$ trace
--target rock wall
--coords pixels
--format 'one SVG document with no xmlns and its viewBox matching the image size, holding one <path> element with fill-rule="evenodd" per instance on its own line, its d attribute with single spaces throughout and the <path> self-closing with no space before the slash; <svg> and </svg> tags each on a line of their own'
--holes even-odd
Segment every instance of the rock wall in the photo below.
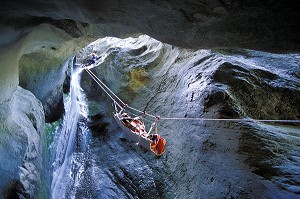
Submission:
<svg viewBox="0 0 300 199">
<path fill-rule="evenodd" d="M 6 110 L 11 110 L 10 104 L 20 90 L 19 84 L 30 91 L 42 102 L 46 117 L 46 121 L 52 121 L 61 116 L 62 108 L 61 104 L 62 88 L 62 83 L 65 76 L 65 68 L 62 64 L 84 46 L 100 37 L 109 36 L 123 37 L 142 33 L 146 33 L 153 37 L 170 44 L 196 49 L 201 48 L 228 47 L 247 48 L 279 52 L 298 51 L 300 46 L 299 33 L 299 5 L 291 0 L 283 1 L 234 1 L 226 0 L 195 1 L 191 0 L 183 1 L 179 0 L 169 1 L 150 1 L 137 2 L 132 0 L 128 1 L 115 1 L 101 2 L 94 0 L 88 1 L 80 0 L 75 2 L 70 0 L 61 1 L 57 0 L 50 2 L 37 0 L 23 1 L 15 0 L 7 1 L 1 1 L 0 16 L 0 66 L 1 70 L 0 77 L 0 88 L 1 118 L 7 118 Z M 131 83 L 125 91 L 130 91 L 134 96 L 136 91 L 144 85 L 132 86 L 147 79 L 147 74 L 137 75 L 140 71 L 133 71 L 129 76 Z M 15 148 L 19 157 L 7 157 L 8 165 L 21 165 L 22 153 L 25 154 L 23 140 L 19 139 L 21 148 Z M 8 132 L 16 126 L 15 122 L 10 123 L 3 119 L 3 132 Z M 17 121 L 20 113 L 11 115 L 9 120 Z M 24 128 L 33 125 L 33 121 L 28 120 L 23 123 Z M 28 184 L 24 181 L 22 183 L 26 190 L 32 190 Z M 8 173 L 15 173 L 15 167 L 11 167 Z M 274 99 L 278 100 L 283 95 L 273 95 Z M 17 140 L 12 133 L 7 139 Z M 60 109 L 59 114 L 55 113 L 56 109 Z M 249 107 L 248 112 L 254 112 Z M 11 179 L 17 179 L 13 174 Z M 21 136 L 23 130 L 19 130 Z M 27 170 L 31 170 L 27 164 Z M 133 96 L 126 96 L 130 99 Z M 5 146 L 4 142 L 1 147 Z"/>
<path fill-rule="evenodd" d="M 69 65 L 65 62 L 76 52 L 90 40 L 81 38 L 81 39 L 72 38 L 69 34 L 53 26 L 46 24 L 42 24 L 37 27 L 27 35 L 24 39 L 21 55 L 19 62 L 19 84 L 24 88 L 29 90 L 42 102 L 44 109 L 47 122 L 54 121 L 62 117 L 62 114 L 64 110 L 62 98 L 63 92 L 63 83 L 66 77 L 66 72 Z"/>
<path fill-rule="evenodd" d="M 283 2 L 271 1 L 264 2 L 256 1 L 251 2 L 214 0 L 201 2 L 190 0 L 182 2 L 177 0 L 171 1 L 145 1 L 141 4 L 134 1 L 111 1 L 107 2 L 89 1 L 54 1 L 50 3 L 37 0 L 23 1 L 13 0 L 15 1 L 4 1 L 0 9 L 1 25 L 0 53 L 1 67 L 4 71 L 1 75 L 1 101 L 8 99 L 18 84 L 18 60 L 24 54 L 30 57 L 41 57 L 39 63 L 51 58 L 52 62 L 47 64 L 46 68 L 52 66 L 59 67 L 58 60 L 64 61 L 77 50 L 99 37 L 107 35 L 122 37 L 138 33 L 145 33 L 164 42 L 179 46 L 197 49 L 202 48 L 227 47 L 249 48 L 272 51 L 294 51 L 299 50 L 299 12 L 297 12 L 297 5 L 290 1 Z M 19 51 L 26 46 L 27 52 Z M 27 57 L 23 57 L 24 62 Z"/>
<path fill-rule="evenodd" d="M 207 0 L 201 1 L 190 0 L 182 1 L 178 0 L 168 1 L 154 1 L 146 0 L 142 2 L 130 1 L 117 1 L 100 2 L 95 0 L 87 1 L 82 0 L 74 2 L 69 0 L 59 1 L 57 0 L 50 3 L 37 0 L 33 0 L 24 2 L 16 0 L 12 1 L 4 1 L 1 11 L 2 23 L 6 32 L 12 31 L 9 28 L 13 27 L 17 29 L 32 27 L 42 23 L 51 23 L 72 34 L 74 37 L 81 36 L 81 31 L 76 24 L 81 23 L 87 25 L 92 23 L 93 30 L 99 31 L 99 26 L 102 31 L 111 36 L 121 36 L 123 32 L 136 33 L 145 33 L 161 41 L 179 46 L 191 48 L 235 47 L 246 48 L 263 49 L 272 51 L 293 50 L 299 49 L 299 14 L 297 10 L 300 6 L 292 0 L 278 1 L 273 0 L 269 1 L 258 1 Z M 17 38 L 12 35 L 8 38 L 14 40 Z M 2 45 L 9 41 L 1 41 Z M 62 23 L 57 23 L 61 20 L 66 20 Z M 112 27 L 119 28 L 114 30 Z"/>
<path fill-rule="evenodd" d="M 1 163 L 0 168 L 1 172 L 0 189 L 1 195 L 5 195 L 9 198 L 14 196 L 17 192 L 25 197 L 32 197 L 37 196 L 38 193 L 37 186 L 40 180 L 40 174 L 42 167 L 42 147 L 44 128 L 44 114 L 42 104 L 35 98 L 33 94 L 28 91 L 18 87 L 16 91 L 13 94 L 10 100 L 0 104 L 1 108 L 0 121 L 1 126 L 0 131 L 0 147 L 1 151 L 0 155 Z"/>
<path fill-rule="evenodd" d="M 93 196 L 117 198 L 120 196 L 128 198 L 136 196 L 143 198 L 225 198 L 297 198 L 299 194 L 299 163 L 298 159 L 299 145 L 299 127 L 272 123 L 208 121 L 172 120 L 160 120 L 159 131 L 167 140 L 166 153 L 160 158 L 154 158 L 150 152 L 146 152 L 126 137 L 112 119 L 112 102 L 85 71 L 82 78 L 82 85 L 90 100 L 91 127 L 94 136 L 89 149 L 80 160 L 83 166 L 81 187 L 72 187 L 66 195 L 73 194 L 79 197 Z M 193 51 L 170 46 L 144 37 L 141 42 L 128 39 L 129 46 L 122 48 L 124 41 L 116 39 L 111 42 L 99 42 L 99 55 L 109 53 L 104 62 L 91 70 L 123 100 L 131 106 L 162 117 L 241 118 L 245 117 L 269 119 L 299 119 L 299 83 L 297 54 L 279 55 L 256 51 L 220 49 L 212 51 L 208 50 Z M 148 126 L 152 122 L 152 118 L 145 118 L 145 122 Z M 281 103 L 281 97 L 285 97 L 285 103 Z M 280 114 L 280 110 L 292 110 Z M 97 51 L 97 45 L 92 49 Z M 290 90 L 288 95 L 284 90 Z M 108 47 L 107 51 L 102 49 Z"/>
<path fill-rule="evenodd" d="M 162 1 L 146 1 L 142 3 L 131 1 L 121 2 L 117 1 L 103 2 L 91 1 L 87 2 L 83 1 L 72 2 L 68 1 L 54 1 L 50 3 L 34 0 L 25 2 L 17 1 L 4 1 L 0 11 L 1 21 L 1 38 L 0 45 L 2 50 L 0 54 L 2 71 L 1 78 L 1 101 L 7 100 L 18 86 L 18 76 L 21 76 L 21 85 L 35 93 L 33 79 L 26 81 L 28 76 L 27 72 L 33 73 L 35 68 L 38 74 L 42 67 L 45 72 L 51 72 L 50 67 L 58 67 L 80 48 L 99 37 L 107 35 L 122 37 L 142 32 L 167 43 L 192 48 L 237 47 L 279 51 L 295 50 L 299 49 L 299 28 L 297 7 L 291 0 L 284 3 L 272 1 L 264 2 L 256 1 L 252 2 L 226 1 L 175 1 L 170 2 Z M 56 107 L 61 100 L 61 90 L 56 87 L 55 91 L 48 91 L 57 97 L 50 102 L 55 102 L 52 108 Z M 45 96 L 37 96 L 43 103 L 48 108 L 50 103 L 46 101 Z M 20 64 L 22 74 L 18 75 L 19 60 L 22 56 Z M 46 118 L 52 117 L 47 108 Z"/>
<path fill-rule="evenodd" d="M 298 50 L 300 45 L 299 36 L 299 29 L 297 6 L 293 1 L 280 2 L 274 1 L 263 2 L 259 1 L 250 1 L 252 2 L 214 0 L 201 2 L 190 0 L 182 2 L 177 0 L 171 1 L 145 1 L 141 4 L 134 1 L 111 1 L 107 2 L 89 1 L 54 1 L 50 3 L 37 0 L 23 1 L 13 0 L 15 1 L 4 1 L 0 10 L 1 23 L 0 56 L 2 71 L 0 81 L 2 95 L 0 101 L 7 100 L 15 90 L 19 82 L 17 77 L 21 76 L 21 85 L 36 94 L 32 85 L 36 85 L 30 77 L 27 83 L 28 76 L 27 72 L 34 73 L 40 73 L 42 69 L 46 73 L 52 71 L 51 67 L 57 68 L 72 55 L 87 44 L 96 39 L 105 35 L 123 37 L 135 34 L 145 33 L 157 39 L 174 45 L 197 49 L 202 48 L 229 47 L 248 48 L 278 52 Z M 46 102 L 45 95 L 37 96 L 42 102 L 45 108 L 47 121 L 52 121 L 47 117 L 53 117 L 47 107 L 51 109 L 57 107 L 61 101 L 61 89 L 56 86 L 54 90 L 47 93 L 55 98 L 51 101 L 54 105 L 49 106 L 49 102 Z M 42 76 L 37 76 L 34 80 L 42 84 L 52 79 L 46 78 L 44 82 L 37 81 Z M 20 57 L 20 69 L 22 74 L 18 74 L 19 61 Z M 58 75 L 57 83 L 61 81 L 62 76 Z M 41 87 L 40 91 L 48 90 Z"/>
</svg>

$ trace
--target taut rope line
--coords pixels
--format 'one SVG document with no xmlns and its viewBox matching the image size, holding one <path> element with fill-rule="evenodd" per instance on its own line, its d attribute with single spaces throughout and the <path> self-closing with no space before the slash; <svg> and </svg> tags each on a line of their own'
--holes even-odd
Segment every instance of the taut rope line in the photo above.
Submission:
<svg viewBox="0 0 300 199">
<path fill-rule="evenodd" d="M 188 120 L 211 121 L 234 121 L 238 122 L 242 121 L 247 122 L 271 122 L 288 123 L 300 123 L 300 120 L 268 120 L 250 119 L 241 119 L 235 118 L 237 119 L 226 118 L 222 119 L 216 118 L 189 118 L 181 117 L 183 118 L 177 117 L 162 117 L 159 119 L 164 120 Z"/>
<path fill-rule="evenodd" d="M 102 89 L 117 105 L 121 108 L 123 108 L 111 95 L 107 92 L 101 84 L 100 82 L 102 81 L 98 82 L 97 79 L 91 74 L 90 73 L 92 72 L 87 69 L 86 70 L 87 72 L 92 78 Z"/>
<path fill-rule="evenodd" d="M 260 119 L 262 120 L 256 119 L 234 119 L 226 118 L 222 119 L 214 118 L 196 118 L 178 117 L 161 117 L 158 119 L 163 120 L 181 120 L 208 121 L 223 121 L 248 122 L 269 122 L 288 123 L 300 123 L 300 120 L 268 120 Z M 142 111 L 129 106 L 122 101 L 115 93 L 111 90 L 93 73 L 87 68 L 84 68 L 87 72 L 92 78 L 101 88 L 121 109 L 123 108 L 127 108 L 143 114 L 157 119 L 157 116 L 152 115 L 148 113 L 146 113 Z M 118 100 L 123 106 L 123 107 L 116 101 Z M 110 96 L 113 95 L 114 97 Z"/>
<path fill-rule="evenodd" d="M 112 91 L 97 77 L 93 72 L 88 69 L 85 69 L 91 76 L 100 86 L 100 84 L 102 85 L 101 88 L 103 89 L 104 86 L 114 97 L 120 101 L 123 106 L 127 105 Z M 115 101 L 112 97 L 111 98 Z"/>
<path fill-rule="evenodd" d="M 115 99 L 102 87 L 104 87 L 117 99 L 120 101 L 123 106 L 126 106 L 126 108 L 131 109 L 135 111 L 151 117 L 156 118 L 156 116 L 144 112 L 129 106 L 123 102 L 120 98 L 101 81 L 92 71 L 87 68 L 84 69 L 88 72 L 88 73 L 96 82 L 105 92 L 111 99 L 117 103 L 119 107 L 121 107 Z"/>
</svg>

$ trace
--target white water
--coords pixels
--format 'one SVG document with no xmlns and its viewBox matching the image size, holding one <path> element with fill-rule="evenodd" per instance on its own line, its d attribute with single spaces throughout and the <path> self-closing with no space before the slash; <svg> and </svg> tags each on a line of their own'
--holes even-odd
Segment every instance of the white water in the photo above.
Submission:
<svg viewBox="0 0 300 199">
<path fill-rule="evenodd" d="M 54 151 L 53 175 L 53 179 L 51 185 L 51 196 L 53 199 L 66 197 L 70 184 L 77 181 L 73 179 L 78 177 L 78 171 L 73 171 L 76 163 L 77 165 L 76 157 L 87 148 L 87 141 L 89 133 L 85 123 L 88 115 L 88 111 L 86 103 L 85 96 L 81 87 L 80 86 L 80 76 L 83 69 L 81 68 L 76 68 L 72 73 L 70 87 L 70 93 L 65 102 L 65 114 L 63 120 L 62 126 L 56 133 L 55 137 L 55 141 L 52 146 Z"/>
<path fill-rule="evenodd" d="M 97 45 L 88 47 L 86 51 L 82 52 L 82 64 L 91 51 L 96 51 L 102 58 L 98 64 L 97 74 L 114 92 L 128 91 L 128 77 L 122 78 L 133 68 L 145 67 L 148 71 L 148 75 L 152 78 L 152 82 L 140 90 L 141 95 L 129 105 L 136 107 L 146 107 L 165 116 L 182 116 L 188 111 L 190 117 L 197 116 L 202 113 L 204 97 L 210 93 L 214 86 L 227 92 L 228 90 L 226 82 L 222 84 L 214 83 L 212 78 L 222 63 L 229 62 L 245 68 L 273 71 L 280 77 L 284 74 L 293 74 L 297 64 L 288 64 L 292 68 L 284 73 L 278 70 L 277 66 L 266 65 L 263 61 L 271 59 L 260 52 L 255 56 L 244 58 L 240 58 L 235 55 L 214 54 L 206 49 L 193 52 L 169 46 L 162 47 L 158 41 L 150 40 L 146 36 L 142 36 L 137 40 L 130 38 L 123 40 L 115 38 L 107 38 L 98 41 Z M 111 133 L 111 140 L 99 141 L 94 138 L 89 149 L 86 143 L 88 131 L 85 123 L 87 116 L 87 110 L 84 95 L 79 85 L 82 69 L 80 68 L 72 73 L 71 92 L 65 103 L 66 111 L 62 127 L 57 133 L 53 147 L 55 151 L 54 171 L 51 189 L 52 198 L 129 198 L 132 189 L 125 189 L 129 187 L 135 187 L 139 191 L 147 190 L 146 196 L 151 195 L 150 190 L 156 190 L 154 180 L 148 177 L 156 173 L 164 176 L 164 171 L 159 168 L 154 173 L 148 166 L 152 159 L 146 163 L 142 157 L 148 155 L 128 148 L 131 145 L 119 140 L 119 135 Z M 240 185 L 233 188 L 232 194 L 236 196 L 245 190 L 249 185 L 242 184 L 252 178 L 252 173 L 248 174 L 242 169 L 238 159 L 231 159 L 231 153 L 226 152 L 228 149 L 226 143 L 219 146 L 227 149 L 215 157 L 216 149 L 212 149 L 212 156 L 217 164 L 226 164 L 224 172 L 219 173 L 219 167 L 208 164 L 209 172 L 214 171 L 215 177 L 206 177 L 206 166 L 202 169 L 180 170 L 180 174 L 174 173 L 173 181 L 168 181 L 168 187 L 175 187 L 164 191 L 171 193 L 174 189 L 179 198 L 187 193 L 195 197 L 203 193 L 208 194 L 214 192 L 215 196 L 224 197 L 224 191 L 228 188 L 222 183 L 230 183 L 240 179 Z M 268 150 L 277 156 L 271 157 L 262 157 L 267 162 L 271 162 L 273 167 L 280 169 L 284 175 L 279 174 L 273 178 L 275 182 L 286 189 L 296 193 L 299 189 L 292 183 L 299 181 L 297 176 L 298 160 L 298 145 L 293 143 L 298 129 L 284 130 L 268 125 L 256 126 L 251 135 L 257 136 L 265 150 Z M 191 135 L 186 136 L 183 124 L 168 123 L 171 134 L 162 129 L 162 134 L 168 137 L 168 146 L 167 153 L 169 158 L 168 163 L 170 168 L 174 168 L 181 163 L 192 168 L 202 160 L 206 161 L 201 150 L 197 151 L 199 144 L 209 137 L 211 132 L 198 123 L 190 126 Z M 224 179 L 211 185 L 209 180 L 209 187 L 199 186 L 199 182 L 215 178 L 216 176 Z M 261 153 L 260 145 L 255 145 L 252 151 L 246 151 L 254 157 L 260 157 Z M 144 45 L 148 46 L 145 52 L 138 54 L 132 53 L 131 48 L 138 49 Z M 212 135 L 223 141 L 222 133 L 217 127 Z M 291 59 L 288 55 L 285 61 L 274 60 L 278 65 L 286 67 L 284 62 Z M 286 83 L 280 80 L 285 78 L 280 78 L 271 82 L 277 82 L 287 87 Z M 237 175 L 233 178 L 227 178 L 225 174 L 233 172 Z M 294 84 L 298 86 L 298 80 L 295 75 L 291 75 L 290 79 L 295 80 Z M 178 181 L 190 183 L 178 187 Z M 124 172 L 135 176 L 135 180 L 124 174 Z M 186 148 L 186 142 L 190 142 L 190 148 Z M 257 186 L 250 184 L 251 190 Z M 94 88 L 86 92 L 95 92 Z M 189 186 L 189 191 L 185 190 L 185 186 Z M 198 134 L 200 128 L 204 133 Z M 122 186 L 126 180 L 126 188 Z M 296 173 L 290 178 L 290 173 Z M 192 174 L 197 177 L 189 178 Z M 235 139 L 228 136 L 228 140 Z M 230 160 L 236 160 L 233 164 Z M 272 137 L 268 135 L 272 132 Z M 182 150 L 177 150 L 182 146 Z M 277 188 L 274 193 L 278 193 Z M 171 135 L 175 132 L 176 136 Z M 179 135 L 182 139 L 178 140 Z"/>
</svg>

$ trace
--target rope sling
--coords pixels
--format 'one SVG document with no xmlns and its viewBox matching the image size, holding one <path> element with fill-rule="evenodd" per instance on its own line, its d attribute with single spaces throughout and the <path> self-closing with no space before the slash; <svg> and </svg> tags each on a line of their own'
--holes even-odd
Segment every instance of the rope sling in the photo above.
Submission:
<svg viewBox="0 0 300 199">
<path fill-rule="evenodd" d="M 85 67 L 83 67 L 85 70 L 100 87 L 111 99 L 119 108 L 124 109 L 124 107 L 135 111 L 147 116 L 151 117 L 155 119 L 164 120 L 185 120 L 206 121 L 221 121 L 246 122 L 265 122 L 270 123 L 268 122 L 287 123 L 300 123 L 300 120 L 274 120 L 258 119 L 244 118 L 238 119 L 228 118 L 224 119 L 220 118 L 221 119 L 215 118 L 202 118 L 204 117 L 198 118 L 178 117 L 163 117 L 155 116 L 153 115 L 129 106 L 120 99 L 113 91 L 109 89 L 109 87 L 104 84 L 89 68 Z"/>
</svg>

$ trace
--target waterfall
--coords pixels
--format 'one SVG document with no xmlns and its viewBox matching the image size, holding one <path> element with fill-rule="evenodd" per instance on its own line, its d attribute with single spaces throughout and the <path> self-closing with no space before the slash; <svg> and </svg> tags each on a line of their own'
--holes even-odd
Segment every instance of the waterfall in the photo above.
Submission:
<svg viewBox="0 0 300 199">
<path fill-rule="evenodd" d="M 188 195 L 194 199 L 201 195 L 220 198 L 228 196 L 237 197 L 249 196 L 253 198 L 279 196 L 283 198 L 290 198 L 299 194 L 299 177 L 297 176 L 299 168 L 299 127 L 246 122 L 186 121 L 161 121 L 159 125 L 160 132 L 168 141 L 165 155 L 158 159 L 148 152 L 143 151 L 124 135 L 113 119 L 111 103 L 100 87 L 96 87 L 92 79 L 86 74 L 85 84 L 80 87 L 80 79 L 84 69 L 79 68 L 72 70 L 70 92 L 65 98 L 65 114 L 51 146 L 53 177 L 51 185 L 51 198 L 182 198 Z M 299 116 L 297 107 L 299 96 L 299 63 L 295 61 L 300 55 L 278 55 L 261 52 L 244 50 L 192 50 L 182 49 L 161 43 L 145 36 L 141 36 L 137 39 L 131 38 L 126 39 L 104 38 L 83 50 L 78 56 L 78 63 L 84 63 L 90 52 L 95 52 L 103 58 L 93 72 L 130 106 L 144 109 L 151 114 L 158 114 L 164 117 L 198 117 L 217 118 L 228 117 L 233 118 L 244 117 L 248 115 L 258 118 L 263 114 L 267 117 Z M 90 125 L 95 137 L 91 138 L 87 125 L 87 107 L 83 88 L 90 99 Z M 238 186 L 232 186 L 236 181 Z"/>
<path fill-rule="evenodd" d="M 64 198 L 76 182 L 76 178 L 80 177 L 80 171 L 77 169 L 82 170 L 83 165 L 78 164 L 77 158 L 86 150 L 88 146 L 88 142 L 89 132 L 86 124 L 88 115 L 88 110 L 84 94 L 80 84 L 81 73 L 83 69 L 78 67 L 78 68 L 73 69 L 71 76 L 70 91 L 69 95 L 65 98 L 65 113 L 61 127 L 57 131 L 55 137 L 55 141 L 52 146 L 54 151 L 53 158 L 53 177 L 51 185 L 51 198 Z"/>
</svg>

